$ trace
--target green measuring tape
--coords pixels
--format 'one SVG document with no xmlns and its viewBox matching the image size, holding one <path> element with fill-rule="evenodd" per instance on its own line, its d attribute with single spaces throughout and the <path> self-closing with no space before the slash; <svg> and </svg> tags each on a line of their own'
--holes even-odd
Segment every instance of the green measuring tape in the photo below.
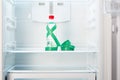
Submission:
<svg viewBox="0 0 120 80">
<path fill-rule="evenodd" d="M 56 29 L 56 23 L 52 28 L 51 30 L 48 26 L 48 24 L 46 28 L 48 32 L 47 33 L 47 37 L 50 36 L 53 38 L 57 46 L 60 46 L 60 43 L 54 33 L 53 33 Z"/>
<path fill-rule="evenodd" d="M 57 27 L 56 24 L 54 22 L 50 22 L 49 24 L 55 24 L 51 29 L 50 29 L 48 25 L 46 27 L 47 33 L 47 37 L 51 36 L 55 42 L 57 46 L 55 47 L 50 46 L 52 47 L 46 47 L 45 50 L 48 51 L 56 51 L 60 45 L 62 51 L 63 49 L 64 51 L 67 50 L 72 50 L 70 51 L 74 50 L 75 46 L 71 45 L 71 42 L 68 40 L 67 40 L 64 42 L 63 43 L 61 46 L 59 41 L 53 32 L 55 31 Z"/>
<path fill-rule="evenodd" d="M 75 47 L 76 46 L 71 45 L 71 42 L 68 40 L 66 40 L 66 41 L 62 43 L 61 48 L 61 50 L 65 51 L 69 51 L 67 50 L 72 51 L 73 51 Z"/>
</svg>

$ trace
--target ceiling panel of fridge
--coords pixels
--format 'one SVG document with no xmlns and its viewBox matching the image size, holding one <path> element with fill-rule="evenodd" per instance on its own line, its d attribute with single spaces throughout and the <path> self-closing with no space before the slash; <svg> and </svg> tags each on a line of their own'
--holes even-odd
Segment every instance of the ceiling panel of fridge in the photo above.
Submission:
<svg viewBox="0 0 120 80">
<path fill-rule="evenodd" d="M 43 1 L 39 2 L 33 2 L 32 7 L 32 16 L 31 14 L 32 18 L 33 21 L 44 22 L 48 22 L 49 20 L 48 15 L 53 14 L 55 17 L 54 22 L 63 22 L 70 21 L 70 2 L 59 2 L 61 1 L 57 2 L 44 2 L 46 1 L 42 2 Z"/>
</svg>

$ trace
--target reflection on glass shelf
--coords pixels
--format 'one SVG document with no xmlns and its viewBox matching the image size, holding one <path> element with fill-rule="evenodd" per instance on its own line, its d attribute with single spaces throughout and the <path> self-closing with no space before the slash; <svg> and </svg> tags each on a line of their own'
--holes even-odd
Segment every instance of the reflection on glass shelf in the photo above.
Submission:
<svg viewBox="0 0 120 80">
<path fill-rule="evenodd" d="M 73 51 L 63 51 L 59 50 L 55 51 L 45 51 L 44 49 L 40 48 L 17 48 L 14 50 L 9 50 L 6 52 L 11 53 L 59 53 L 57 52 L 62 53 L 97 53 L 98 51 L 98 49 L 90 48 L 78 48 Z"/>
<path fill-rule="evenodd" d="M 43 66 L 45 67 L 37 66 L 12 66 L 14 67 L 10 68 L 8 72 L 75 72 L 88 73 L 90 72 L 93 73 L 97 71 L 93 68 L 91 67 L 47 67 Z"/>
</svg>

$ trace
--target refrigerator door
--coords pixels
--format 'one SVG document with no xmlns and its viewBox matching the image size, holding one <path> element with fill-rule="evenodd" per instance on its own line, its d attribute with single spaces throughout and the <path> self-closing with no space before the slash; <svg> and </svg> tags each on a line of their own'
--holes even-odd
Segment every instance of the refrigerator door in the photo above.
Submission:
<svg viewBox="0 0 120 80">
<path fill-rule="evenodd" d="M 120 15 L 116 16 L 116 25 L 115 29 L 116 29 L 115 33 L 113 33 L 113 39 L 114 37 L 113 42 L 114 44 L 115 42 L 114 47 L 116 48 L 113 48 L 113 71 L 114 75 L 113 73 L 113 79 L 118 80 L 120 80 L 120 16 L 118 16 Z M 116 38 L 115 39 L 115 37 L 116 37 Z M 116 74 L 116 75 L 115 76 L 115 74 Z"/>
<path fill-rule="evenodd" d="M 119 63 L 120 59 L 120 14 L 119 16 L 120 12 L 120 1 L 118 0 L 105 0 L 109 2 L 107 2 L 108 6 L 106 7 L 108 12 L 109 14 L 110 12 L 112 21 L 111 23 L 112 27 L 112 80 L 120 80 L 120 61 Z"/>
</svg>

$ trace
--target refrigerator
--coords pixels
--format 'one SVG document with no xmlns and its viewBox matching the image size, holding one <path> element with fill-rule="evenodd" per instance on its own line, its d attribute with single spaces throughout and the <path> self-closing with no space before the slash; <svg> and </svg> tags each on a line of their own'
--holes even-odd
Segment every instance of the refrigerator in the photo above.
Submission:
<svg viewBox="0 0 120 80">
<path fill-rule="evenodd" d="M 113 25 L 116 25 L 115 21 L 113 16 L 116 16 L 116 13 L 119 13 L 119 6 L 120 0 L 111 1 L 113 0 L 0 0 L 0 80 L 112 80 L 112 32 L 114 29 Z"/>
</svg>

